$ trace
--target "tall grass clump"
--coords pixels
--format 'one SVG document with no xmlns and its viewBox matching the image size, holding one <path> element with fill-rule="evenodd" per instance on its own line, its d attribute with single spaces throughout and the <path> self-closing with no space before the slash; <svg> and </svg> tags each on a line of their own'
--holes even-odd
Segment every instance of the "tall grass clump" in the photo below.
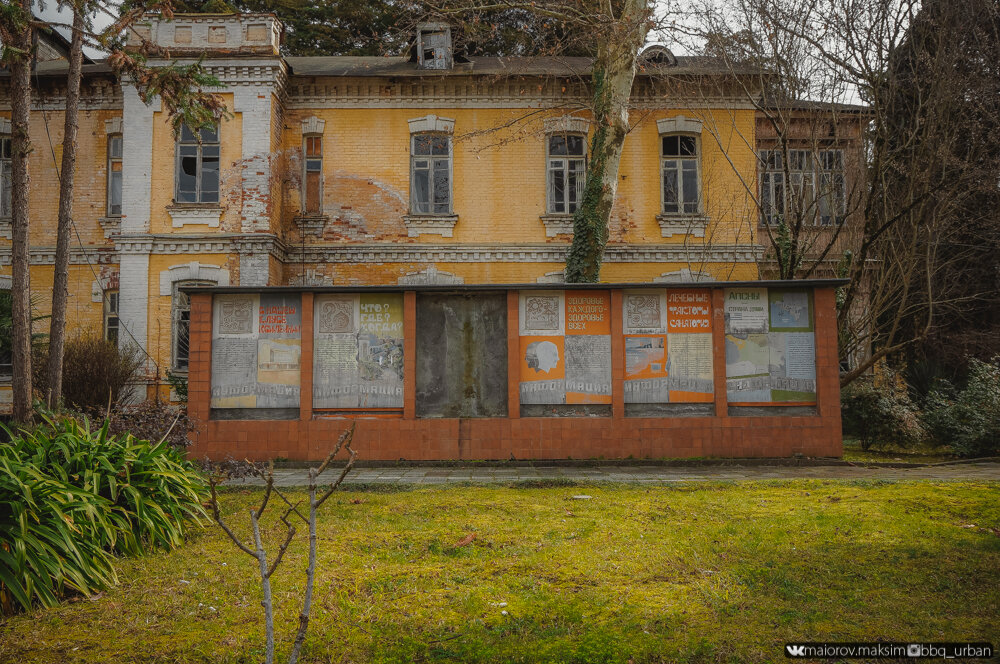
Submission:
<svg viewBox="0 0 1000 664">
<path fill-rule="evenodd" d="M 90 594 L 116 582 L 112 559 L 117 555 L 139 556 L 157 549 L 170 549 L 182 543 L 187 529 L 205 515 L 202 504 L 206 497 L 204 480 L 193 464 L 168 443 L 139 440 L 131 435 L 109 436 L 107 422 L 94 432 L 86 420 L 43 416 L 42 424 L 30 430 L 8 431 L 12 442 L 0 447 L 0 607 L 5 612 L 30 609 L 33 605 L 52 606 L 69 592 Z"/>
</svg>

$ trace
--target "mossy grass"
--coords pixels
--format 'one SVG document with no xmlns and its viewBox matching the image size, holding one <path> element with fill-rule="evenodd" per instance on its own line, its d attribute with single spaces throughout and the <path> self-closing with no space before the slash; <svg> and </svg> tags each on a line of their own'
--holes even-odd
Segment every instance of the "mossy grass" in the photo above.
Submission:
<svg viewBox="0 0 1000 664">
<path fill-rule="evenodd" d="M 1000 528 L 1000 484 L 950 482 L 782 481 L 778 482 L 694 483 L 663 487 L 600 484 L 539 487 L 408 487 L 391 492 L 353 490 L 335 494 L 321 512 L 316 598 L 304 662 L 782 662 L 782 643 L 793 640 L 1000 641 L 1000 538 L 989 529 Z M 10 618 L 0 626 L 0 661 L 48 663 L 173 662 L 260 662 L 263 639 L 258 585 L 253 565 L 212 527 L 192 533 L 183 548 L 152 557 L 117 561 L 120 584 L 102 596 Z M 306 561 L 306 543 L 300 539 L 274 577 L 279 636 L 293 633 Z M 255 489 L 228 489 L 221 498 L 231 517 L 261 497 Z M 267 532 L 274 547 L 283 531 L 276 525 Z M 469 532 L 477 535 L 470 545 L 457 546 Z M 279 657 L 291 644 L 281 641 Z"/>
<path fill-rule="evenodd" d="M 859 440 L 851 438 L 845 438 L 843 444 L 843 459 L 855 463 L 888 462 L 900 462 L 930 464 L 956 460 L 961 458 L 954 454 L 946 447 L 921 446 L 909 448 L 904 448 L 890 445 L 876 449 L 863 450 Z"/>
</svg>

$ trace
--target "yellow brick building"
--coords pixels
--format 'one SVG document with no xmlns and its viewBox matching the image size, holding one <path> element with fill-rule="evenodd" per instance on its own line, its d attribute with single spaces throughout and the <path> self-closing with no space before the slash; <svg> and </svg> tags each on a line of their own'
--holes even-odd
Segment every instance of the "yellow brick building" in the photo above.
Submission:
<svg viewBox="0 0 1000 664">
<path fill-rule="evenodd" d="M 183 374 L 187 365 L 185 284 L 273 285 L 560 282 L 582 180 L 590 119 L 585 111 L 589 61 L 584 58 L 463 58 L 452 53 L 448 28 L 424 25 L 413 57 L 284 57 L 279 54 L 281 26 L 272 15 L 197 15 L 151 18 L 137 28 L 132 40 L 148 39 L 162 47 L 165 58 L 188 61 L 203 54 L 231 114 L 213 131 L 175 136 L 162 103 L 143 104 L 130 84 L 117 80 L 102 61 L 86 64 L 81 106 L 69 310 L 71 330 L 102 333 L 143 347 L 149 355 L 147 389 L 165 392 L 166 372 Z M 757 209 L 746 184 L 756 179 L 755 111 L 731 72 L 704 58 L 677 58 L 655 47 L 635 82 L 631 131 L 625 143 L 602 278 L 610 283 L 750 279 L 758 277 Z M 31 133 L 31 284 L 39 316 L 50 305 L 66 63 L 56 55 L 38 63 Z M 10 286 L 9 205 L 0 210 L 0 288 Z M 10 140 L 8 82 L 0 74 L 0 140 Z"/>
</svg>

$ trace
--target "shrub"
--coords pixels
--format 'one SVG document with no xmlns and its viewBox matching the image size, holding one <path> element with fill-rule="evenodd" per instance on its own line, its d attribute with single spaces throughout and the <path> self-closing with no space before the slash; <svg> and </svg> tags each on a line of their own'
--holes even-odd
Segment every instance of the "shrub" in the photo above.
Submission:
<svg viewBox="0 0 1000 664">
<path fill-rule="evenodd" d="M 842 392 L 842 416 L 845 433 L 858 437 L 863 450 L 892 445 L 905 448 L 920 443 L 926 435 L 918 411 L 911 399 L 906 385 L 899 374 L 882 363 L 873 376 L 865 376 L 855 380 Z"/>
<path fill-rule="evenodd" d="M 112 407 L 108 413 L 109 435 L 122 435 L 129 433 L 141 440 L 148 440 L 155 443 L 162 439 L 175 448 L 183 450 L 190 444 L 188 433 L 193 428 L 185 410 L 173 407 L 161 401 L 144 401 L 136 404 L 118 404 Z M 104 416 L 103 412 L 94 412 L 95 416 Z"/>
<path fill-rule="evenodd" d="M 997 453 L 1000 449 L 1000 358 L 996 358 L 990 363 L 971 359 L 965 387 L 958 391 L 949 381 L 940 381 L 938 386 L 929 394 L 923 419 L 930 434 L 938 444 L 950 446 L 958 455 L 970 457 L 983 456 Z"/>
<path fill-rule="evenodd" d="M 8 611 L 17 606 L 26 610 L 36 603 L 51 607 L 68 591 L 91 593 L 116 581 L 111 563 L 112 554 L 139 555 L 157 548 L 169 549 L 181 544 L 189 524 L 203 516 L 204 482 L 194 465 L 168 444 L 138 440 L 130 435 L 108 436 L 108 423 L 92 432 L 87 422 L 69 418 L 55 419 L 43 416 L 43 423 L 32 429 L 11 433 L 11 443 L 0 448 L 0 560 L 0 604 Z"/>
<path fill-rule="evenodd" d="M 62 401 L 66 406 L 80 410 L 106 409 L 109 402 L 115 403 L 128 394 L 127 386 L 135 380 L 144 364 L 143 352 L 132 344 L 120 348 L 114 343 L 92 334 L 67 339 L 64 351 Z M 34 387 L 40 394 L 46 395 L 48 391 L 47 368 L 47 346 L 37 348 L 33 359 Z"/>
</svg>

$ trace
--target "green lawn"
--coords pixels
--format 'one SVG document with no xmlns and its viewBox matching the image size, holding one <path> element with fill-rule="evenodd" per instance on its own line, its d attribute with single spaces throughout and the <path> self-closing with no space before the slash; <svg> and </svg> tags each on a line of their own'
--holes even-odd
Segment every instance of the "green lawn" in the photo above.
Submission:
<svg viewBox="0 0 1000 664">
<path fill-rule="evenodd" d="M 936 447 L 922 446 L 914 448 L 901 448 L 894 446 L 887 446 L 876 449 L 862 450 L 860 443 L 857 439 L 845 437 L 843 441 L 843 459 L 855 463 L 886 462 L 928 463 L 930 464 L 956 460 L 961 458 L 951 453 L 947 447 Z"/>
<path fill-rule="evenodd" d="M 322 516 L 315 612 L 304 656 L 305 662 L 785 662 L 781 645 L 788 640 L 1000 640 L 1000 537 L 988 528 L 1000 528 L 1000 484 L 974 483 L 800 481 L 774 483 L 692 484 L 667 488 L 613 485 L 549 487 L 431 487 L 391 492 L 344 492 L 328 500 Z M 0 625 L 0 662 L 260 662 L 263 636 L 253 559 L 237 551 L 216 528 L 205 528 L 176 552 L 120 562 L 120 585 L 104 595 L 13 618 Z M 286 654 L 298 610 L 306 541 L 301 536 L 275 580 L 279 611 L 279 655 Z M 223 494 L 233 520 L 259 493 L 243 491 Z M 470 546 L 454 547 L 470 531 L 478 536 Z"/>
</svg>

